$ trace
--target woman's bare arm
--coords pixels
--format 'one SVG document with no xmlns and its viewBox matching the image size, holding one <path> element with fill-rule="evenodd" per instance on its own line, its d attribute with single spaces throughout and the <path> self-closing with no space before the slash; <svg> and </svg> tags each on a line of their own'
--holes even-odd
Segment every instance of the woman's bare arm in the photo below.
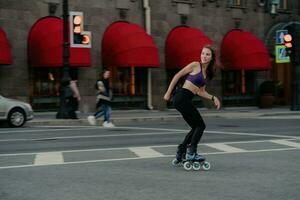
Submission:
<svg viewBox="0 0 300 200">
<path fill-rule="evenodd" d="M 195 62 L 193 62 L 191 63 L 179 71 L 173 78 L 170 83 L 167 91 L 164 96 L 164 99 L 167 101 L 169 101 L 171 97 L 171 94 L 173 90 L 180 78 L 192 72 L 193 71 L 195 66 L 197 66 L 197 63 Z"/>
<path fill-rule="evenodd" d="M 207 99 L 212 100 L 216 108 L 216 109 L 220 109 L 221 104 L 220 103 L 219 99 L 215 96 L 210 94 L 206 91 L 205 86 L 198 89 L 200 90 L 197 93 L 197 95 L 203 98 Z"/>
</svg>

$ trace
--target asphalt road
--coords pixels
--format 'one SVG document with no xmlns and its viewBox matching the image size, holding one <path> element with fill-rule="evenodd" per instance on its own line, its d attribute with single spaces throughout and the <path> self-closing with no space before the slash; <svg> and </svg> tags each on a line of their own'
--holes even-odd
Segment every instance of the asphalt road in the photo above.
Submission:
<svg viewBox="0 0 300 200">
<path fill-rule="evenodd" d="M 186 171 L 181 167 L 173 167 L 171 163 L 175 153 L 177 144 L 181 141 L 188 130 L 187 126 L 183 121 L 143 122 L 117 124 L 117 128 L 109 129 L 89 126 L 71 127 L 64 126 L 60 127 L 27 127 L 16 129 L 0 128 L 0 199 L 7 200 L 55 200 L 59 199 L 78 200 L 126 199 L 130 200 L 159 199 L 167 200 L 182 199 L 238 200 L 245 199 L 258 200 L 262 199 L 287 200 L 295 200 L 300 198 L 299 192 L 300 162 L 299 156 L 300 144 L 300 126 L 299 119 L 292 117 L 286 116 L 277 118 L 269 117 L 233 119 L 227 118 L 206 117 L 207 128 L 197 150 L 203 153 L 212 166 L 209 171 Z"/>
</svg>

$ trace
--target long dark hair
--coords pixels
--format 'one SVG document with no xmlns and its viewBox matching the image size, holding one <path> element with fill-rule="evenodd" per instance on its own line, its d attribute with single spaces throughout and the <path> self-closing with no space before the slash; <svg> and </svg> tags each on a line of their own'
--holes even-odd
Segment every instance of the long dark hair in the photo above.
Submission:
<svg viewBox="0 0 300 200">
<path fill-rule="evenodd" d="M 210 45 L 205 45 L 202 49 L 206 48 L 210 50 L 212 54 L 212 57 L 210 63 L 208 65 L 206 72 L 208 80 L 212 80 L 215 74 L 215 68 L 216 56 L 214 48 Z"/>
</svg>

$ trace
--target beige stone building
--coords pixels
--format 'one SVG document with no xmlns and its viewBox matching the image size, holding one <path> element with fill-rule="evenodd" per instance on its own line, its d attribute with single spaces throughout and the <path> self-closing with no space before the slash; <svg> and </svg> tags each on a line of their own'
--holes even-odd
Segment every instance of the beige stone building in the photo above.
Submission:
<svg viewBox="0 0 300 200">
<path fill-rule="evenodd" d="M 84 18 L 84 31 L 90 31 L 92 35 L 91 48 L 71 53 L 70 66 L 77 75 L 81 95 L 80 110 L 84 112 L 95 111 L 95 83 L 103 67 L 109 67 L 112 71 L 113 76 L 111 82 L 114 94 L 114 107 L 121 109 L 164 109 L 172 105 L 167 105 L 162 99 L 171 77 L 187 62 L 197 59 L 197 53 L 202 45 L 208 43 L 213 44 L 219 57 L 216 76 L 208 85 L 207 89 L 221 97 L 224 106 L 258 106 L 262 89 L 268 90 L 268 86 L 262 87 L 262 83 L 267 81 L 273 89 L 274 105 L 285 106 L 291 105 L 291 98 L 295 85 L 299 84 L 300 76 L 299 63 L 276 63 L 280 51 L 276 53 L 275 43 L 282 39 L 278 31 L 294 28 L 295 32 L 296 49 L 299 48 L 300 1 L 296 0 L 84 0 L 68 0 L 69 11 L 83 12 Z M 7 97 L 17 98 L 31 103 L 36 111 L 48 110 L 57 110 L 59 105 L 59 86 L 62 73 L 62 28 L 54 28 L 62 24 L 63 7 L 63 0 L 0 0 L 0 68 L 0 94 Z M 209 102 L 204 104 L 196 98 L 200 106 L 210 106 Z M 298 95 L 300 87 L 296 87 Z"/>
</svg>

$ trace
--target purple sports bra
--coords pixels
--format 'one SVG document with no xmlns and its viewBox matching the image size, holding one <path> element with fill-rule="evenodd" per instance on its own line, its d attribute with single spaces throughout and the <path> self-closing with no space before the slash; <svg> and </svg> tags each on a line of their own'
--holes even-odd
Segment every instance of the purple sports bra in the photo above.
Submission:
<svg viewBox="0 0 300 200">
<path fill-rule="evenodd" d="M 206 81 L 203 76 L 202 72 L 202 68 L 201 66 L 201 71 L 198 73 L 193 75 L 189 74 L 186 79 L 187 80 L 189 81 L 198 87 L 203 87 L 206 83 Z"/>
</svg>

